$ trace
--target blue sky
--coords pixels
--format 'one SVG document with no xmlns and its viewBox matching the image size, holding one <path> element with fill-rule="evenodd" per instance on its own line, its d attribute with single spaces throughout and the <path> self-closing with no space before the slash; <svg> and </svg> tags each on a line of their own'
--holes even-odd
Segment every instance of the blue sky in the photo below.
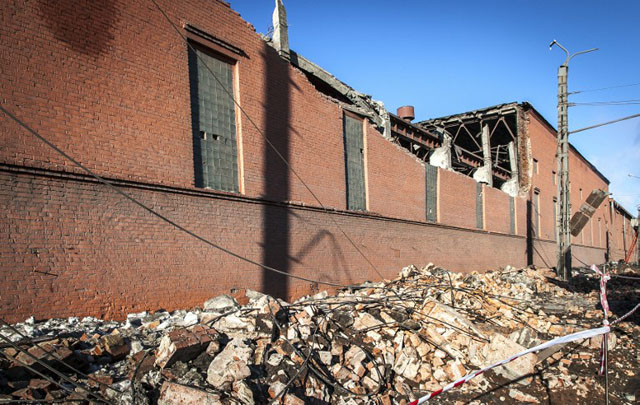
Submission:
<svg viewBox="0 0 640 405">
<path fill-rule="evenodd" d="M 598 47 L 600 51 L 575 57 L 570 63 L 569 91 L 585 90 L 640 82 L 640 2 L 636 1 L 392 1 L 362 0 L 341 1 L 283 0 L 287 11 L 291 48 L 323 67 L 351 86 L 384 102 L 390 112 L 407 103 L 415 106 L 417 120 L 443 116 L 513 101 L 528 101 L 555 126 L 556 122 L 557 67 L 564 61 L 565 55 L 558 47 L 549 51 L 548 44 L 555 38 L 572 52 Z M 628 177 L 628 173 L 640 177 L 640 118 L 572 135 L 570 141 L 611 181 L 610 190 L 626 209 L 635 215 L 640 199 L 640 178 Z M 570 129 L 577 129 L 640 112 L 640 103 L 620 106 L 577 106 L 570 109 Z M 267 33 L 275 0 L 231 0 L 231 6 L 260 32 Z M 640 85 L 570 95 L 570 102 L 640 100 Z"/>
</svg>

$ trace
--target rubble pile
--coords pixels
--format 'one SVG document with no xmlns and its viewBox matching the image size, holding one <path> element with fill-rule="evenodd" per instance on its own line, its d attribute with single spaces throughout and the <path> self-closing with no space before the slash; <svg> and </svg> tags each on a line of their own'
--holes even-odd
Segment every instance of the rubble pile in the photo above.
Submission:
<svg viewBox="0 0 640 405">
<path fill-rule="evenodd" d="M 597 290 L 573 292 L 549 281 L 550 274 L 539 270 L 510 268 L 482 274 L 458 274 L 430 265 L 422 269 L 407 266 L 395 280 L 376 283 L 369 282 L 329 295 L 325 292 L 289 303 L 251 290 L 210 299 L 200 308 L 184 311 L 129 314 L 125 322 L 104 321 L 93 318 L 52 319 L 36 323 L 33 319 L 1 329 L 0 400 L 88 400 L 118 403 L 207 403 L 282 403 L 290 405 L 308 403 L 381 404 L 404 403 L 439 388 L 483 366 L 499 361 L 551 338 L 601 325 L 602 313 L 597 307 Z M 571 362 L 597 363 L 599 339 L 580 343 L 570 355 L 559 349 L 528 355 L 459 386 L 457 395 L 467 396 L 487 391 L 494 383 L 515 380 L 521 385 L 510 386 L 507 401 L 537 403 L 536 396 L 522 391 L 536 374 L 545 380 L 547 390 L 584 387 L 584 397 L 594 377 L 573 375 L 567 371 Z M 625 334 L 620 342 L 611 333 L 610 348 L 634 344 Z M 639 326 L 622 323 L 629 335 L 638 334 Z"/>
</svg>

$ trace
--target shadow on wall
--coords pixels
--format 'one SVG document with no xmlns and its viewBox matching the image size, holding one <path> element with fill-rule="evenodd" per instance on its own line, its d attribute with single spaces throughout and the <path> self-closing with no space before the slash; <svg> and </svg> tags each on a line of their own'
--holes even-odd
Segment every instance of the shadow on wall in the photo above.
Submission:
<svg viewBox="0 0 640 405">
<path fill-rule="evenodd" d="M 537 235 L 534 223 L 534 208 L 531 201 L 527 199 L 526 206 L 526 246 L 527 264 L 528 266 L 535 265 L 536 257 L 547 268 L 554 268 L 555 264 L 551 258 L 547 256 L 543 243 L 538 241 L 539 248 L 535 246 Z"/>
<path fill-rule="evenodd" d="M 271 48 L 265 48 L 262 56 L 266 62 L 265 83 L 265 112 L 264 123 L 265 137 L 275 148 L 282 157 L 278 156 L 272 147 L 265 143 L 263 154 L 263 172 L 264 184 L 263 197 L 269 200 L 280 201 L 288 201 L 290 197 L 290 172 L 283 160 L 290 161 L 290 113 L 291 105 L 289 68 Z M 290 219 L 287 207 L 264 204 L 263 208 L 263 255 L 262 262 L 266 265 L 286 272 L 290 271 L 289 251 L 290 247 Z M 263 269 L 262 280 L 262 292 L 275 297 L 286 297 L 289 290 L 289 278 Z"/>
<path fill-rule="evenodd" d="M 111 30 L 117 19 L 116 6 L 115 0 L 102 0 L 98 2 L 91 0 L 40 0 L 39 8 L 43 16 L 44 24 L 54 36 L 58 40 L 68 45 L 76 52 L 88 55 L 95 56 L 105 53 L 109 43 L 114 37 Z"/>
<path fill-rule="evenodd" d="M 315 234 L 291 259 L 293 261 L 298 264 L 303 264 L 303 259 L 314 250 L 314 248 L 321 245 L 326 238 L 328 245 L 327 251 L 331 252 L 331 261 L 327 260 L 323 262 L 324 268 L 315 270 L 321 270 L 313 275 L 315 278 L 321 281 L 332 282 L 333 280 L 326 276 L 325 269 L 329 268 L 336 272 L 341 269 L 346 275 L 345 279 L 348 284 L 353 284 L 354 281 L 349 271 L 347 261 L 338 242 L 333 234 L 327 230 L 323 229 Z M 327 288 L 323 285 L 321 289 Z"/>
</svg>

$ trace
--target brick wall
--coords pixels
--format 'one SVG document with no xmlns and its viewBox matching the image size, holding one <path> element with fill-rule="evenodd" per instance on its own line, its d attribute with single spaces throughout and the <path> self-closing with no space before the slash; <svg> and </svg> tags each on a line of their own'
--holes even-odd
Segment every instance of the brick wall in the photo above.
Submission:
<svg viewBox="0 0 640 405">
<path fill-rule="evenodd" d="M 236 12 L 223 2 L 200 0 L 158 2 L 180 28 L 185 21 L 245 52 L 234 57 L 234 94 L 246 114 L 236 109 L 239 156 L 240 193 L 234 194 L 196 188 L 187 47 L 150 1 L 21 1 L 0 3 L 0 62 L 3 67 L 2 104 L 76 159 L 100 175 L 113 180 L 143 202 L 207 238 L 253 260 L 295 274 L 338 283 L 355 283 L 379 278 L 341 232 L 339 226 L 386 277 L 394 277 L 403 265 L 433 262 L 457 271 L 481 271 L 499 266 L 527 264 L 527 207 L 525 198 L 515 198 L 517 236 L 509 235 L 509 199 L 505 193 L 485 187 L 483 211 L 485 230 L 476 229 L 476 181 L 461 174 L 438 169 L 438 224 L 425 224 L 425 167 L 414 157 L 382 137 L 369 123 L 365 124 L 365 160 L 368 213 L 346 212 L 345 164 L 341 106 L 315 90 L 305 75 L 277 55 Z M 11 121 L 3 118 L 0 122 L 0 207 L 7 215 L 1 217 L 0 256 L 0 316 L 18 320 L 34 314 L 37 318 L 74 315 L 121 317 L 130 311 L 198 305 L 211 296 L 237 288 L 251 288 L 286 297 L 297 297 L 321 287 L 264 272 L 182 234 L 101 185 L 86 179 L 82 172 Z M 298 177 L 302 178 L 331 213 L 325 213 Z M 272 143 L 291 166 L 286 165 L 267 143 Z"/>
<path fill-rule="evenodd" d="M 483 190 L 484 194 L 485 226 L 486 230 L 494 232 L 499 232 L 507 234 L 511 234 L 510 223 L 510 196 L 499 190 L 491 187 L 485 186 Z"/>
<path fill-rule="evenodd" d="M 306 282 L 290 279 L 284 293 L 279 285 L 274 292 L 267 279 L 274 276 L 204 244 L 160 221 L 102 185 L 93 182 L 45 173 L 37 174 L 3 170 L 0 174 L 0 207 L 10 215 L 0 219 L 4 231 L 0 237 L 3 296 L 0 302 L 0 316 L 16 321 L 33 315 L 37 317 L 94 315 L 110 318 L 120 318 L 128 312 L 162 308 L 170 310 L 200 304 L 208 298 L 235 288 L 249 288 L 297 298 L 318 288 Z M 288 257 L 286 269 L 289 273 L 331 282 L 350 283 L 380 279 L 327 217 L 331 215 L 382 273 L 387 277 L 394 277 L 402 266 L 411 264 L 422 265 L 433 262 L 456 271 L 484 270 L 500 265 L 524 266 L 525 238 L 461 230 L 456 228 L 349 213 L 326 213 L 316 209 L 224 196 L 204 191 L 153 189 L 122 185 L 123 189 L 145 203 L 161 209 L 168 216 L 215 243 L 231 248 L 237 253 L 258 261 L 271 251 Z M 289 243 L 285 247 L 272 244 L 262 230 L 265 217 L 278 217 L 282 212 L 290 218 L 288 225 Z"/>
<path fill-rule="evenodd" d="M 474 229 L 477 229 L 476 214 L 476 182 L 469 177 L 456 172 L 438 169 L 439 193 L 438 207 L 439 215 L 439 222 L 456 226 Z"/>
<path fill-rule="evenodd" d="M 530 113 L 528 129 L 531 140 L 532 158 L 538 160 L 538 173 L 533 174 L 532 182 L 533 188 L 540 190 L 540 238 L 544 240 L 554 240 L 555 218 L 553 214 L 553 199 L 557 194 L 557 185 L 554 181 L 554 172 L 557 172 L 557 165 L 555 157 L 557 143 L 555 131 L 551 128 L 535 113 Z M 571 148 L 569 161 L 571 210 L 572 215 L 579 210 L 582 204 L 594 189 L 601 189 L 608 192 L 608 185 L 575 150 Z M 597 210 L 590 221 L 577 237 L 572 237 L 572 244 L 602 248 L 606 248 L 604 231 L 610 224 L 606 200 Z M 598 222 L 600 222 L 602 237 L 598 235 Z"/>
<path fill-rule="evenodd" d="M 367 135 L 367 163 L 369 202 L 369 211 L 386 216 L 409 219 L 416 221 L 426 221 L 426 214 L 425 167 L 412 155 L 405 150 L 395 146 L 385 139 L 374 129 L 368 126 Z"/>
</svg>

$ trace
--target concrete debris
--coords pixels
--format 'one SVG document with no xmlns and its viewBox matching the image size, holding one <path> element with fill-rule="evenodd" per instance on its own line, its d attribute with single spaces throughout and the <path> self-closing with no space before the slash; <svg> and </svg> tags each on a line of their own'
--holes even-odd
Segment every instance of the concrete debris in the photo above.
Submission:
<svg viewBox="0 0 640 405">
<path fill-rule="evenodd" d="M 228 343 L 223 351 L 215 357 L 208 367 L 207 376 L 207 382 L 217 389 L 225 390 L 230 388 L 231 384 L 250 376 L 251 372 L 248 366 L 253 351 L 241 338 L 235 338 Z"/>
<path fill-rule="evenodd" d="M 289 303 L 251 290 L 243 290 L 209 299 L 201 309 L 131 313 L 123 323 L 89 318 L 50 319 L 39 323 L 32 318 L 0 332 L 21 349 L 5 344 L 0 349 L 0 400 L 47 401 L 88 400 L 84 387 L 100 398 L 119 403 L 199 404 L 258 403 L 302 404 L 311 403 L 363 404 L 372 402 L 386 404 L 411 402 L 418 394 L 435 390 L 480 368 L 549 339 L 602 324 L 602 314 L 598 309 L 597 278 L 586 276 L 564 289 L 549 271 L 511 268 L 482 274 L 456 274 L 430 264 L 424 268 L 406 267 L 395 280 L 363 285 L 331 295 L 324 292 Z M 514 380 L 527 386 L 508 385 L 492 394 L 496 400 L 532 403 L 545 402 L 548 395 L 564 398 L 589 398 L 600 384 L 593 375 L 599 359 L 600 337 L 529 355 L 484 374 L 448 393 L 447 402 L 468 402 L 468 398 Z M 624 334 L 611 333 L 609 343 L 611 367 L 623 370 L 611 380 L 634 377 L 640 357 L 633 355 L 630 364 L 615 356 L 636 344 L 633 340 L 640 330 L 633 317 L 617 326 Z M 49 365 L 71 377 L 78 387 L 47 371 Z M 83 375 L 61 366 L 60 360 L 77 368 Z M 623 402 L 635 397 L 635 392 L 616 397 Z M 31 344 L 25 336 L 40 342 Z M 35 374 L 40 371 L 51 380 Z"/>
<path fill-rule="evenodd" d="M 160 396 L 158 400 L 158 405 L 173 405 L 177 404 L 190 405 L 195 405 L 199 404 L 206 405 L 217 405 L 222 403 L 218 394 L 187 386 L 166 381 L 165 380 L 160 390 Z"/>
<path fill-rule="evenodd" d="M 235 299 L 228 295 L 222 295 L 212 298 L 204 303 L 203 308 L 205 311 L 223 313 L 228 311 L 234 309 L 238 308 L 239 306 Z"/>
</svg>

